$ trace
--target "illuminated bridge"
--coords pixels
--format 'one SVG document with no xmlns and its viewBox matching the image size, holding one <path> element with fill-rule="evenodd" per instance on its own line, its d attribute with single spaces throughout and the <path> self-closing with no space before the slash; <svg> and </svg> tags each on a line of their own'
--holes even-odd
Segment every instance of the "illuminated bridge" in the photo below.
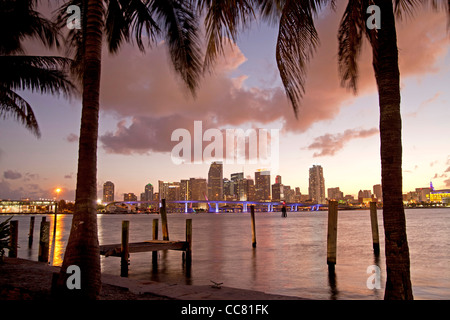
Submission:
<svg viewBox="0 0 450 320">
<path fill-rule="evenodd" d="M 170 204 L 184 205 L 184 213 L 195 212 L 195 209 L 192 209 L 192 204 L 207 204 L 209 208 L 208 212 L 212 212 L 219 213 L 222 208 L 222 210 L 231 209 L 235 209 L 242 210 L 242 212 L 249 212 L 249 206 L 254 205 L 256 209 L 260 209 L 262 211 L 273 212 L 276 207 L 286 206 L 287 210 L 292 211 L 299 211 L 299 208 L 308 208 L 312 211 L 318 211 L 321 206 L 327 206 L 322 204 L 311 204 L 295 203 L 273 202 L 243 201 L 207 200 L 180 200 L 176 201 L 166 201 L 166 205 L 170 212 Z M 155 200 L 153 201 L 117 201 L 106 203 L 106 209 L 113 205 L 124 205 L 128 207 L 129 211 L 131 210 L 132 206 L 145 205 L 150 206 L 152 205 L 161 207 L 161 202 Z"/>
</svg>

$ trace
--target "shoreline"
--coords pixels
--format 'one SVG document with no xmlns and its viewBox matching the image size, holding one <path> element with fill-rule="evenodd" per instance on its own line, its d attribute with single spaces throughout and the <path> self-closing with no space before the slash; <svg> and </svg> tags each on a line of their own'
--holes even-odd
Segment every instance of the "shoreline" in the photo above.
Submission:
<svg viewBox="0 0 450 320">
<path fill-rule="evenodd" d="M 270 294 L 258 291 L 226 287 L 214 288 L 208 285 L 191 285 L 173 284 L 150 281 L 143 281 L 102 273 L 102 289 L 99 300 L 309 300 L 298 297 Z M 4 262 L 0 264 L 0 300 L 55 300 L 51 293 L 52 276 L 54 272 L 59 272 L 60 268 L 43 263 L 19 258 L 12 258 L 4 257 Z"/>
</svg>

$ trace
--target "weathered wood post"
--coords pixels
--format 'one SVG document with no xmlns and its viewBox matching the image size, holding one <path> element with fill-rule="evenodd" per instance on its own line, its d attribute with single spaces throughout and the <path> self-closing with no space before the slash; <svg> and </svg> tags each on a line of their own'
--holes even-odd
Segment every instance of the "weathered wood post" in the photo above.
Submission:
<svg viewBox="0 0 450 320">
<path fill-rule="evenodd" d="M 256 233 L 255 218 L 254 205 L 252 205 L 250 206 L 251 212 L 251 216 L 252 234 L 252 247 L 255 248 L 256 248 Z"/>
<path fill-rule="evenodd" d="M 33 241 L 34 227 L 35 218 L 33 215 L 30 219 L 29 233 L 28 238 L 28 247 L 31 248 L 32 246 Z"/>
<path fill-rule="evenodd" d="M 158 229 L 159 219 L 153 219 L 152 232 L 152 238 L 153 240 L 157 240 L 158 238 Z M 154 266 L 157 265 L 158 253 L 158 251 L 153 251 L 152 254 L 152 263 Z"/>
<path fill-rule="evenodd" d="M 190 269 L 192 262 L 192 219 L 186 219 L 186 240 L 187 244 L 186 253 L 186 266 L 188 270 Z"/>
<path fill-rule="evenodd" d="M 337 248 L 337 233 L 338 205 L 338 201 L 329 201 L 328 206 L 328 223 L 327 246 L 327 263 L 330 270 L 334 270 L 336 262 Z"/>
<path fill-rule="evenodd" d="M 377 209 L 376 202 L 370 202 L 370 212 L 371 224 L 373 243 L 373 247 L 374 253 L 375 255 L 379 255 L 380 251 L 379 238 L 378 224 L 377 213 Z"/>
<path fill-rule="evenodd" d="M 43 262 L 48 262 L 49 258 L 49 249 L 50 227 L 50 222 L 46 221 L 46 217 L 43 217 L 41 223 L 40 228 L 39 249 L 38 257 L 38 261 Z"/>
<path fill-rule="evenodd" d="M 161 199 L 162 207 L 161 205 L 160 211 L 162 223 L 162 230 L 163 240 L 169 240 L 169 235 L 167 221 L 166 203 L 165 199 Z"/>
<path fill-rule="evenodd" d="M 10 245 L 8 256 L 12 258 L 17 258 L 18 238 L 18 220 L 12 220 L 8 223 L 10 223 L 10 228 L 9 247 Z"/>
<path fill-rule="evenodd" d="M 127 277 L 128 275 L 129 253 L 129 221 L 122 221 L 122 227 L 121 248 L 121 277 Z"/>
</svg>

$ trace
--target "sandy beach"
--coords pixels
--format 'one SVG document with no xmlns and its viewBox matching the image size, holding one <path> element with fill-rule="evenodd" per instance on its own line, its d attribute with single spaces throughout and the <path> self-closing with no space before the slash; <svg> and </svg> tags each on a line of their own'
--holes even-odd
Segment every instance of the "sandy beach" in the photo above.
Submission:
<svg viewBox="0 0 450 320">
<path fill-rule="evenodd" d="M 120 277 L 115 275 L 107 274 L 102 274 L 102 290 L 99 299 L 102 300 L 301 300 L 301 298 L 288 296 L 268 294 L 263 292 L 226 287 L 215 288 L 207 285 L 200 286 L 190 285 L 184 285 L 173 283 L 165 283 L 150 281 L 142 281 Z M 46 263 L 37 262 L 18 258 L 9 258 L 5 257 L 4 263 L 0 264 L 0 300 L 52 300 L 51 290 L 52 274 L 59 271 L 59 267 L 50 266 Z"/>
</svg>

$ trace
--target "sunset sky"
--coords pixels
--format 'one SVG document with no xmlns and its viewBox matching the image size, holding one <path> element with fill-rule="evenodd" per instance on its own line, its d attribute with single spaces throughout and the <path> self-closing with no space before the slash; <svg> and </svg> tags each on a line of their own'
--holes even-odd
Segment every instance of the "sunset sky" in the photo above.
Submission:
<svg viewBox="0 0 450 320">
<path fill-rule="evenodd" d="M 378 100 L 370 52 L 366 42 L 360 62 L 360 75 L 357 95 L 340 87 L 337 70 L 337 28 L 343 11 L 342 0 L 335 13 L 327 7 L 316 21 L 322 43 L 310 64 L 305 97 L 297 120 L 285 96 L 275 61 L 276 28 L 263 22 L 255 22 L 250 29 L 241 34 L 236 45 L 227 47 L 225 56 L 219 59 L 214 72 L 202 80 L 196 99 L 192 98 L 171 69 L 163 42 L 143 54 L 131 45 L 125 45 L 118 55 L 112 56 L 104 50 L 101 85 L 101 108 L 98 151 L 98 193 L 100 198 L 103 183 L 109 179 L 115 183 L 116 199 L 121 199 L 124 192 L 133 192 L 139 196 L 149 182 L 157 187 L 158 180 L 173 181 L 195 177 L 207 178 L 209 163 L 175 165 L 169 154 L 177 142 L 170 142 L 171 133 L 178 128 L 192 129 L 195 120 L 202 120 L 204 128 L 251 128 L 280 129 L 280 173 L 283 184 L 301 188 L 301 193 L 308 193 L 308 168 L 316 163 L 324 167 L 325 188 L 338 187 L 346 194 L 356 195 L 360 189 L 369 189 L 381 182 Z M 397 23 L 402 96 L 403 142 L 403 178 L 404 192 L 412 191 L 417 187 L 427 187 L 431 180 L 437 189 L 450 187 L 450 89 L 450 56 L 446 16 L 421 8 L 415 16 Z M 79 128 L 81 113 L 81 100 L 20 92 L 32 105 L 43 135 L 39 140 L 13 119 L 0 119 L 0 199 L 55 197 L 54 188 L 62 188 L 59 198 L 73 200 L 75 193 Z M 253 178 L 256 170 L 264 165 L 224 165 L 224 176 L 229 178 L 231 173 L 242 171 Z M 28 42 L 29 54 L 45 52 L 33 42 Z"/>
</svg>

